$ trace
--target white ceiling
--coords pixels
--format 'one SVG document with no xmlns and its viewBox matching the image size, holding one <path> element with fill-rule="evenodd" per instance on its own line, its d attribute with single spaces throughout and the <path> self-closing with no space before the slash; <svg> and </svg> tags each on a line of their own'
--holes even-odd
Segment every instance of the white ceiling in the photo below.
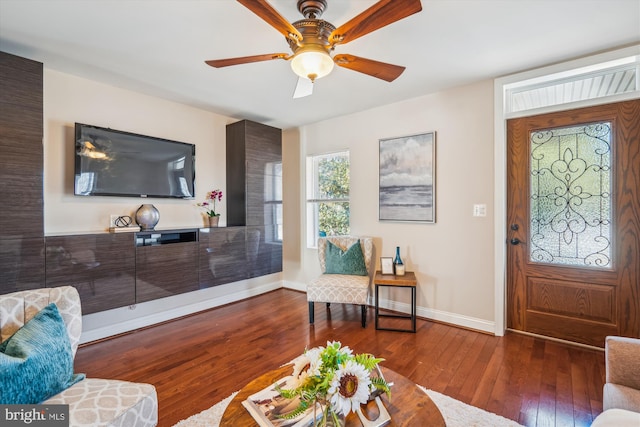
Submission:
<svg viewBox="0 0 640 427">
<path fill-rule="evenodd" d="M 44 67 L 186 104 L 239 119 L 249 119 L 283 128 L 294 127 L 490 78 L 497 77 L 640 42 L 640 0 L 422 0 L 423 11 L 337 48 L 335 53 L 346 53 L 408 67 L 402 76 L 390 83 L 337 66 L 329 76 L 316 81 L 313 96 L 292 100 L 297 78 L 286 61 L 279 60 L 215 69 L 205 65 L 204 60 L 290 51 L 284 37 L 241 4 L 231 0 L 0 0 L 0 50 L 44 62 Z M 328 0 L 329 5 L 322 18 L 338 26 L 374 4 L 376 0 Z M 270 0 L 271 5 L 290 22 L 301 19 L 294 0 Z"/>
</svg>

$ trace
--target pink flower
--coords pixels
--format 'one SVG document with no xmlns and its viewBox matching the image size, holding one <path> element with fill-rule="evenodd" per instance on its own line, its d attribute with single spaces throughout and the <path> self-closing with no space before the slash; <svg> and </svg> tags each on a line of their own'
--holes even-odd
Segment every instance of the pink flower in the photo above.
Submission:
<svg viewBox="0 0 640 427">
<path fill-rule="evenodd" d="M 214 190 L 208 193 L 208 198 L 214 201 L 214 205 L 217 198 L 218 201 L 221 201 L 223 194 L 221 190 Z"/>
<path fill-rule="evenodd" d="M 210 191 L 207 195 L 207 200 L 212 201 L 212 204 L 207 201 L 198 204 L 196 205 L 205 209 L 206 213 L 209 217 L 219 216 L 221 214 L 216 213 L 215 209 L 216 201 L 221 201 L 223 196 L 222 190 L 217 189 Z"/>
</svg>

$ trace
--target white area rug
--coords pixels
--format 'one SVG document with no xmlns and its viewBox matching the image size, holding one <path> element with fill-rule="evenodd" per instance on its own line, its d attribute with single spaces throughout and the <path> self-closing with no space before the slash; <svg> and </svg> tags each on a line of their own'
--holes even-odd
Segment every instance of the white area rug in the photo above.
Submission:
<svg viewBox="0 0 640 427">
<path fill-rule="evenodd" d="M 447 427 L 523 427 L 514 421 L 508 419 L 472 406 L 437 392 L 418 386 L 429 395 L 441 412 L 445 420 Z M 221 418 L 227 406 L 236 394 L 235 392 L 231 395 L 212 407 L 177 423 L 174 427 L 205 427 L 218 426 Z"/>
<path fill-rule="evenodd" d="M 447 427 L 524 427 L 514 421 L 470 405 L 429 389 L 419 386 L 424 391 L 425 391 L 436 405 L 442 414 Z"/>
</svg>

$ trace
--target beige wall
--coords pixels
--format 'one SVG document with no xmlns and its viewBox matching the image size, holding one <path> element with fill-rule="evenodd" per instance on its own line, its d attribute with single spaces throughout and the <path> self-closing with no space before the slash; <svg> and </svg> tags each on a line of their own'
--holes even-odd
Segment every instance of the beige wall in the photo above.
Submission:
<svg viewBox="0 0 640 427">
<path fill-rule="evenodd" d="M 143 203 L 152 203 L 160 210 L 160 220 L 156 228 L 195 227 L 205 226 L 202 211 L 194 204 L 203 200 L 208 190 L 225 187 L 225 125 L 236 120 L 183 105 L 147 96 L 54 71 L 44 68 L 44 194 L 45 234 L 100 232 L 108 229 L 110 214 L 131 215 Z M 74 122 L 84 123 L 189 143 L 196 144 L 196 199 L 192 200 L 115 197 L 86 197 L 73 195 Z M 220 209 L 226 211 L 226 200 L 222 199 Z"/>
<path fill-rule="evenodd" d="M 285 163 L 285 171 L 294 167 L 300 169 L 299 182 L 305 182 L 305 156 L 349 149 L 351 164 L 351 234 L 375 236 L 378 256 L 393 256 L 397 245 L 408 269 L 416 271 L 419 283 L 418 294 L 418 314 L 424 316 L 493 332 L 494 314 L 494 215 L 492 211 L 494 187 L 493 108 L 493 80 L 478 83 L 302 127 L 300 131 L 301 146 L 285 146 L 285 160 L 291 160 L 299 149 L 298 165 Z M 378 139 L 414 134 L 436 130 L 436 224 L 382 222 L 378 221 Z M 301 265 L 289 264 L 284 273 L 286 286 L 304 290 L 304 283 L 319 274 L 316 250 L 306 248 L 306 242 L 301 242 L 298 250 Z M 298 206 L 299 219 L 299 236 L 304 236 L 304 187 L 296 200 L 292 192 L 284 203 Z M 409 300 L 401 291 L 391 295 L 383 293 L 386 305 L 406 311 Z M 473 204 L 486 204 L 487 217 L 472 217 Z"/>
</svg>

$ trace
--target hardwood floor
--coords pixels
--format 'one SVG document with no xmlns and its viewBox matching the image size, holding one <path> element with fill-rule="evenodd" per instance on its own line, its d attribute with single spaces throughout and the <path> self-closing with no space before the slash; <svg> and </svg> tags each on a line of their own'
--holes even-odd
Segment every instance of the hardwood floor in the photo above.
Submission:
<svg viewBox="0 0 640 427">
<path fill-rule="evenodd" d="M 337 340 L 359 352 L 368 352 L 386 359 L 382 364 L 419 384 L 467 403 L 517 421 L 525 426 L 588 426 L 602 410 L 602 389 L 605 373 L 603 352 L 563 344 L 513 333 L 498 337 L 418 319 L 417 334 L 374 330 L 374 310 L 370 307 L 367 328 L 361 328 L 359 307 L 333 304 L 329 313 L 323 304 L 316 304 L 314 328 L 309 326 L 306 295 L 296 291 L 281 289 L 249 299 L 97 343 L 82 346 L 76 355 L 75 370 L 91 377 L 121 379 L 155 384 L 158 393 L 160 426 L 171 426 L 180 420 L 210 407 L 261 374 L 288 362 L 303 352 L 304 348 L 323 345 L 329 340 Z"/>
</svg>

